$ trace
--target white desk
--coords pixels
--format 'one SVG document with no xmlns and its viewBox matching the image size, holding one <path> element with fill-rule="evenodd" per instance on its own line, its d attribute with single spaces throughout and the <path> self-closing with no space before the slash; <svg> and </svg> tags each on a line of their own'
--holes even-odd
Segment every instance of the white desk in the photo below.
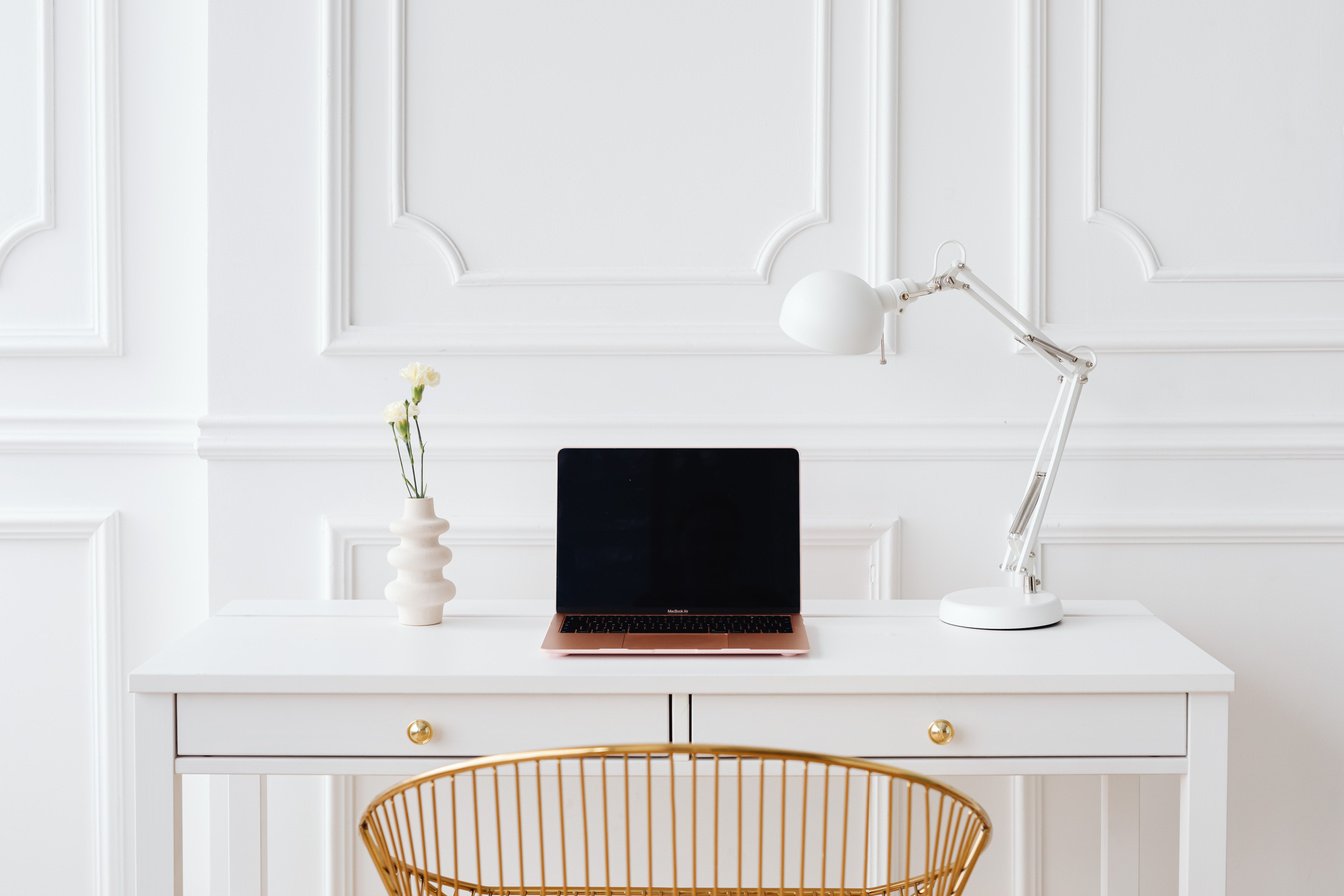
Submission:
<svg viewBox="0 0 1344 896">
<path fill-rule="evenodd" d="M 813 650 L 807 657 L 549 657 L 537 649 L 551 605 L 544 601 L 454 602 L 441 627 L 400 628 L 383 602 L 274 601 L 234 603 L 131 673 L 135 709 L 138 896 L 164 896 L 180 891 L 180 774 L 412 774 L 458 757 L 539 747 L 618 742 L 691 741 L 788 747 L 884 758 L 928 774 L 1175 774 L 1181 776 L 1180 892 L 1185 896 L 1223 896 L 1225 889 L 1227 710 L 1233 673 L 1133 602 L 1066 603 L 1066 618 L 1058 627 L 1024 632 L 982 632 L 939 624 L 934 602 L 816 602 L 803 606 Z M 952 721 L 957 734 L 942 747 L 929 741 L 927 727 L 938 718 Z M 429 720 L 436 734 L 426 745 L 411 744 L 405 730 L 413 719 Z"/>
</svg>

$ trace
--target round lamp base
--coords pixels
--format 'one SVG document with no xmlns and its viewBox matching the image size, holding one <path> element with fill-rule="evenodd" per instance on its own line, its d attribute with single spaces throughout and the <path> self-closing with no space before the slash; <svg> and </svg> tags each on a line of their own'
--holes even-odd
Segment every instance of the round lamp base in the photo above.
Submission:
<svg viewBox="0 0 1344 896">
<path fill-rule="evenodd" d="M 1056 624 L 1062 620 L 1062 607 L 1058 597 L 1048 592 L 1026 594 L 1012 586 L 971 588 L 950 593 L 940 601 L 939 617 L 942 622 L 961 627 L 995 630 L 1012 630 L 1037 628 Z"/>
</svg>

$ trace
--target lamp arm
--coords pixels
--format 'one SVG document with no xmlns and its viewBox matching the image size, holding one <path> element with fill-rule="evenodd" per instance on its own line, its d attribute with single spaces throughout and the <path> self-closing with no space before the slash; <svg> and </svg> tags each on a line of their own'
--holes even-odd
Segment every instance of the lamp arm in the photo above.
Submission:
<svg viewBox="0 0 1344 896">
<path fill-rule="evenodd" d="M 1040 444 L 1024 496 L 1007 533 L 1008 547 L 1001 568 L 1008 572 L 1013 581 L 1030 594 L 1040 587 L 1038 544 L 1041 527 L 1056 479 L 1057 472 L 1086 377 L 1081 372 L 1061 377 L 1060 389 Z"/>
<path fill-rule="evenodd" d="M 1049 340 L 1042 331 L 974 274 L 966 264 L 964 258 L 925 283 L 909 280 L 893 280 L 877 288 L 884 307 L 900 312 L 918 298 L 948 289 L 963 291 L 1011 331 L 1018 342 L 1038 355 L 1058 372 L 1060 387 L 1036 456 L 1023 498 L 1009 527 L 1008 548 L 1001 566 L 1028 595 L 1040 587 L 1037 545 L 1041 526 L 1054 485 L 1058 468 L 1073 421 L 1083 385 L 1095 364 L 1095 354 L 1083 347 L 1068 351 Z"/>
</svg>

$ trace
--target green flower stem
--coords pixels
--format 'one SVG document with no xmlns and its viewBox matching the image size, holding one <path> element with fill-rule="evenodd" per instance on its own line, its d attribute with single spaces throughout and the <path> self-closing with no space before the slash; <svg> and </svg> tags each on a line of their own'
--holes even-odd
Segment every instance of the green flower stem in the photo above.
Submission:
<svg viewBox="0 0 1344 896">
<path fill-rule="evenodd" d="M 408 491 L 408 497 L 413 497 L 413 491 L 405 473 L 405 465 L 401 454 L 400 445 L 397 436 L 395 424 L 389 423 L 389 428 L 391 429 L 394 440 L 394 449 L 396 452 L 401 470 L 403 482 L 406 486 Z"/>
<path fill-rule="evenodd" d="M 419 444 L 420 452 L 420 484 L 422 497 L 427 493 L 426 474 L 426 469 L 424 459 L 424 445 L 423 438 L 419 424 L 418 415 L 414 418 L 415 422 L 416 433 Z"/>
<path fill-rule="evenodd" d="M 416 472 L 415 458 L 409 437 L 410 402 L 403 401 L 407 421 L 401 424 L 401 435 L 406 447 L 407 458 L 411 468 L 411 478 L 414 490 L 413 497 L 420 498 L 424 497 L 423 491 L 419 484 Z"/>
<path fill-rule="evenodd" d="M 410 464 L 411 472 L 411 479 L 414 489 L 414 494 L 411 496 L 419 498 L 424 496 L 419 491 L 418 480 L 414 456 L 409 438 L 403 440 L 406 447 L 407 458 Z"/>
</svg>

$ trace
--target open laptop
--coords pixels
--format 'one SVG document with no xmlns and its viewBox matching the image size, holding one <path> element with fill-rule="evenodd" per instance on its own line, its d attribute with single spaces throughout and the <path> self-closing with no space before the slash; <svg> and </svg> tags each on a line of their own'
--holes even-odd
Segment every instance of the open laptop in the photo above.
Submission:
<svg viewBox="0 0 1344 896">
<path fill-rule="evenodd" d="M 736 653 L 801 654 L 809 649 L 800 609 L 799 467 L 797 450 L 784 448 L 565 448 L 558 455 L 557 560 L 557 611 L 541 647 L 552 653 Z"/>
</svg>

